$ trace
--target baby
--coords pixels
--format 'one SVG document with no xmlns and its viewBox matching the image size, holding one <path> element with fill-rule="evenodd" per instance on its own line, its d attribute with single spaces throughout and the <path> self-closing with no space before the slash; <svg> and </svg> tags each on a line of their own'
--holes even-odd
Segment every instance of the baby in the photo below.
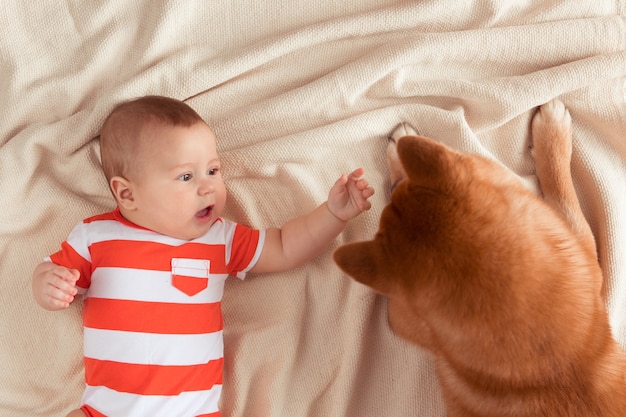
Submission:
<svg viewBox="0 0 626 417">
<path fill-rule="evenodd" d="M 35 300 L 46 310 L 66 309 L 78 293 L 84 296 L 84 359 L 86 386 L 81 408 L 71 412 L 67 417 L 132 416 L 168 417 L 219 416 L 218 404 L 222 383 L 223 350 L 221 301 L 225 280 L 229 274 L 243 278 L 248 271 L 256 273 L 282 271 L 298 266 L 322 252 L 344 228 L 348 221 L 371 207 L 368 200 L 375 192 L 362 177 L 362 168 L 341 176 L 330 190 L 328 200 L 307 215 L 290 220 L 280 229 L 255 230 L 220 218 L 227 198 L 214 133 L 196 112 L 183 102 L 165 97 L 150 96 L 119 104 L 104 122 L 100 138 L 102 167 L 118 206 L 114 211 L 88 218 L 75 227 L 59 251 L 35 268 L 32 281 Z"/>
</svg>

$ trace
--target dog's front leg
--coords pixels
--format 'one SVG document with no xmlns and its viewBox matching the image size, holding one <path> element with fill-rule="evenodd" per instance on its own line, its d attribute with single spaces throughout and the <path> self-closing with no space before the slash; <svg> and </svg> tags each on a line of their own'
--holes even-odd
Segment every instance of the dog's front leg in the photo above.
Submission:
<svg viewBox="0 0 626 417">
<path fill-rule="evenodd" d="M 595 242 L 590 228 L 581 210 L 572 180 L 570 167 L 572 151 L 572 120 L 569 112 L 561 101 L 555 99 L 541 106 L 532 120 L 533 154 L 535 161 L 537 176 L 546 202 L 563 215 L 574 232 L 579 235 L 587 246 L 595 251 Z"/>
</svg>

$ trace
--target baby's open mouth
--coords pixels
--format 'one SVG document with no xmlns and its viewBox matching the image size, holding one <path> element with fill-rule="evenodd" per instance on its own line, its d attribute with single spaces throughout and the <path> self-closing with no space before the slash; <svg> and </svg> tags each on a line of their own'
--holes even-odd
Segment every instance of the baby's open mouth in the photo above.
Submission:
<svg viewBox="0 0 626 417">
<path fill-rule="evenodd" d="M 195 216 L 200 219 L 210 217 L 212 212 L 213 206 L 209 206 L 204 209 L 197 212 Z"/>
</svg>

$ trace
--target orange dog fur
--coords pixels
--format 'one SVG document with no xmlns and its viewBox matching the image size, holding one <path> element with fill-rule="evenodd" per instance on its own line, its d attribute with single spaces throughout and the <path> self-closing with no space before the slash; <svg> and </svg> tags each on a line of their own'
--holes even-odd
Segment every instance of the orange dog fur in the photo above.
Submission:
<svg viewBox="0 0 626 417">
<path fill-rule="evenodd" d="M 399 336 L 432 352 L 449 416 L 626 417 L 626 356 L 612 336 L 601 290 L 603 275 L 598 264 L 594 238 L 580 208 L 571 178 L 571 117 L 562 102 L 554 100 L 540 107 L 532 122 L 533 154 L 544 200 L 532 193 L 509 170 L 483 157 L 455 152 L 440 143 L 417 135 L 405 124 L 395 131 L 387 152 L 393 181 L 399 180 L 390 202 L 381 215 L 379 231 L 372 241 L 347 244 L 336 250 L 334 258 L 339 267 L 356 280 L 387 296 L 390 326 Z"/>
</svg>

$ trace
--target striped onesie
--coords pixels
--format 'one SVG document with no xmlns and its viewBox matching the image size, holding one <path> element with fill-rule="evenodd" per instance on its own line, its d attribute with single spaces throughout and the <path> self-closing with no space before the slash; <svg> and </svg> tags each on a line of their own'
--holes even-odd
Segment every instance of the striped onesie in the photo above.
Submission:
<svg viewBox="0 0 626 417">
<path fill-rule="evenodd" d="M 80 271 L 79 292 L 84 293 L 84 359 L 86 386 L 81 409 L 91 416 L 219 417 L 218 403 L 222 384 L 223 350 L 221 301 L 226 277 L 231 274 L 243 277 L 255 264 L 263 247 L 264 233 L 219 218 L 206 235 L 191 241 L 175 239 L 137 226 L 124 219 L 119 210 L 86 219 L 73 230 L 60 251 L 50 256 L 47 260 Z"/>
</svg>

